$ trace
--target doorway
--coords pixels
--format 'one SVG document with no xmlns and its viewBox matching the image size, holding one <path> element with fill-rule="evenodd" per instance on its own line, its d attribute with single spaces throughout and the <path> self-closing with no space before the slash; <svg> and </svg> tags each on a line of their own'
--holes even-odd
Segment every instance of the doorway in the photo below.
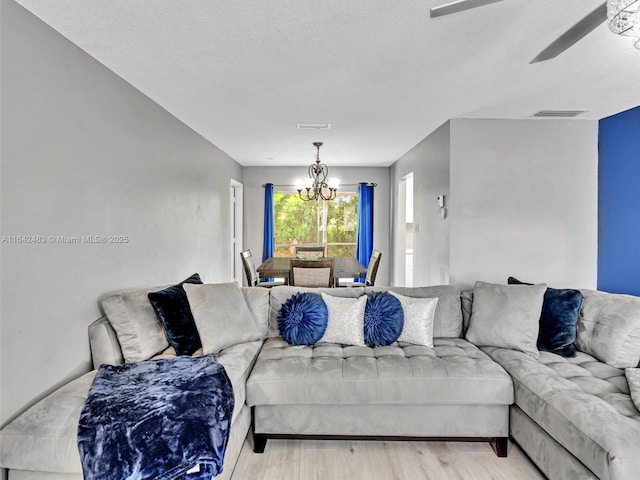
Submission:
<svg viewBox="0 0 640 480">
<path fill-rule="evenodd" d="M 414 237 L 415 229 L 413 214 L 413 198 L 414 194 L 413 181 L 413 171 L 400 179 L 397 186 L 398 198 L 396 222 L 395 255 L 394 284 L 398 286 L 405 286 L 409 287 L 413 286 Z"/>
<path fill-rule="evenodd" d="M 243 284 L 243 269 L 240 254 L 243 249 L 243 184 L 235 180 L 231 179 L 230 184 L 230 223 L 231 227 L 230 250 L 231 257 L 230 266 L 230 275 L 233 280 L 241 285 Z"/>
</svg>

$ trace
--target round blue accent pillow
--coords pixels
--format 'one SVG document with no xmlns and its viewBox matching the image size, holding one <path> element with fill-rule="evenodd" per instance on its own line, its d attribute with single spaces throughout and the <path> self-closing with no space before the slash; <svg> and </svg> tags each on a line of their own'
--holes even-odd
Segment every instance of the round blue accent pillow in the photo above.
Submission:
<svg viewBox="0 0 640 480">
<path fill-rule="evenodd" d="M 368 296 L 364 316 L 364 338 L 366 345 L 375 346 L 389 345 L 397 340 L 401 335 L 404 325 L 404 314 L 401 303 L 399 299 L 387 292 L 370 292 Z"/>
<path fill-rule="evenodd" d="M 289 343 L 295 345 L 312 345 L 321 339 L 326 330 L 328 322 L 328 310 L 326 305 L 319 294 L 308 292 L 295 294 L 286 301 L 281 308 L 278 314 L 277 319 L 278 328 L 282 337 Z"/>
</svg>

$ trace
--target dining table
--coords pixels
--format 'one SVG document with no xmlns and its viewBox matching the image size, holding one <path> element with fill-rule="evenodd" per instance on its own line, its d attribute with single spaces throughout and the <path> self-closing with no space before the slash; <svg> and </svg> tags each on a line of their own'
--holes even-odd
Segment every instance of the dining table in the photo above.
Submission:
<svg viewBox="0 0 640 480">
<path fill-rule="evenodd" d="M 317 260 L 333 259 L 333 269 L 334 285 L 338 285 L 338 279 L 343 278 L 365 278 L 368 269 L 354 257 L 324 257 Z M 269 257 L 257 268 L 260 278 L 285 278 L 285 283 L 289 284 L 290 261 L 293 259 L 289 257 Z"/>
</svg>

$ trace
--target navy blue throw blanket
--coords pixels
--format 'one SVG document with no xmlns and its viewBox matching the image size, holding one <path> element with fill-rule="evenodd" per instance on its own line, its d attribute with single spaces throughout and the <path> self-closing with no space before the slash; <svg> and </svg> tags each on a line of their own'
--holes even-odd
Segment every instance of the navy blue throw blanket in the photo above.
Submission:
<svg viewBox="0 0 640 480">
<path fill-rule="evenodd" d="M 126 364 L 119 366 L 101 365 L 95 377 L 80 417 L 78 429 L 78 444 L 85 480 L 155 479 L 159 480 L 182 479 L 187 480 L 208 479 L 222 472 L 234 404 L 232 385 L 222 365 L 211 355 L 198 357 L 186 356 Z"/>
</svg>

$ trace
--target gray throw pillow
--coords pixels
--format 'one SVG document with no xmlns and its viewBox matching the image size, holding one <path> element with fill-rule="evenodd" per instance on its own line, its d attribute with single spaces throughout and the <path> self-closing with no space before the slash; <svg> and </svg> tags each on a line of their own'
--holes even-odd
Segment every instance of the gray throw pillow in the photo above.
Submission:
<svg viewBox="0 0 640 480">
<path fill-rule="evenodd" d="M 101 301 L 104 312 L 115 331 L 125 359 L 127 363 L 146 360 L 167 348 L 169 344 L 164 329 L 157 316 L 148 298 L 148 293 L 167 287 L 163 286 L 131 291 L 124 291 L 110 295 Z"/>
<path fill-rule="evenodd" d="M 238 284 L 232 283 L 208 284 L 183 284 L 202 344 L 204 354 L 217 353 L 224 349 L 234 345 L 262 339 L 263 333 L 250 309 Z"/>
<path fill-rule="evenodd" d="M 469 328 L 466 334 L 466 339 L 477 346 L 490 346 L 514 349 L 527 353 L 536 358 L 540 356 L 537 346 L 537 340 L 539 328 L 539 321 L 543 303 L 543 299 L 547 284 L 527 285 L 501 285 L 482 282 L 476 282 L 473 294 L 473 305 Z"/>
</svg>

